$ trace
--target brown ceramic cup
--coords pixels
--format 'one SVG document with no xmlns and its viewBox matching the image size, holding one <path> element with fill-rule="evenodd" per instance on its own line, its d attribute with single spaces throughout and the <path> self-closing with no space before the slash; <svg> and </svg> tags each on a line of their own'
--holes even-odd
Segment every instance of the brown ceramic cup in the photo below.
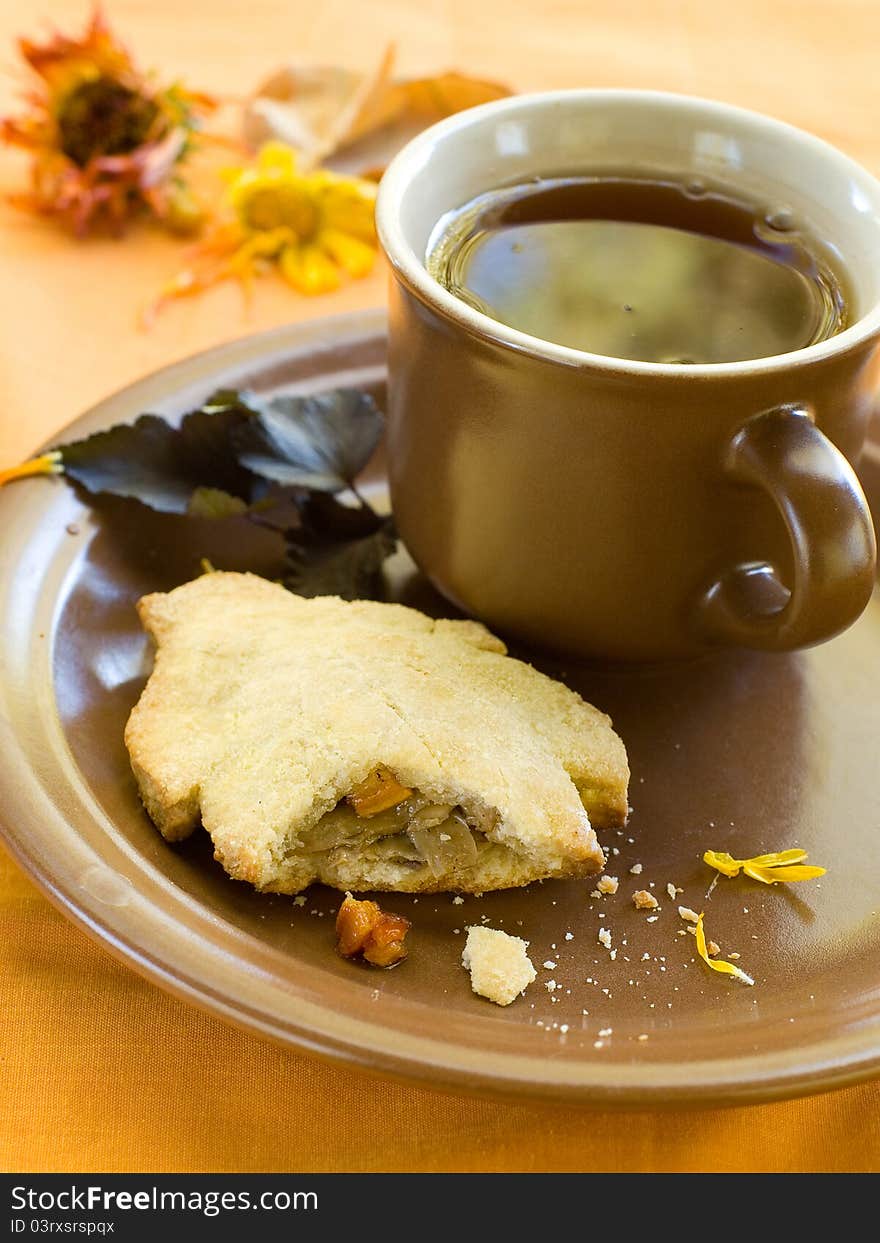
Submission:
<svg viewBox="0 0 880 1243">
<path fill-rule="evenodd" d="M 571 91 L 513 97 L 459 114 L 422 133 L 399 154 L 381 182 L 377 212 L 379 238 L 392 267 L 389 339 L 389 453 L 392 502 L 401 534 L 420 568 L 447 597 L 504 634 L 586 657 L 641 660 L 693 655 L 721 645 L 785 651 L 823 641 L 853 623 L 869 600 L 875 577 L 876 540 L 865 498 L 854 473 L 876 390 L 880 333 L 880 183 L 833 147 L 785 124 L 723 104 L 652 92 Z M 691 174 L 734 184 L 747 197 L 788 207 L 833 248 L 851 286 L 851 326 L 832 338 L 791 353 L 744 362 L 690 366 L 615 359 L 552 344 L 498 323 L 460 301 L 429 275 L 424 264 L 432 233 L 443 216 L 486 190 L 534 177 L 610 170 Z"/>
</svg>

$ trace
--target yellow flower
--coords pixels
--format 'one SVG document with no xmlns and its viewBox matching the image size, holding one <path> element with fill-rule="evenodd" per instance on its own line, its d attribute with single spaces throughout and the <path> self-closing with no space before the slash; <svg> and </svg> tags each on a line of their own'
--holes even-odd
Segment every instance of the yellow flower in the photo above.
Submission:
<svg viewBox="0 0 880 1243">
<path fill-rule="evenodd" d="M 193 265 L 176 276 L 166 288 L 155 309 L 171 298 L 190 295 L 228 278 L 237 278 L 248 288 L 254 275 L 272 265 L 300 294 L 317 295 L 337 289 L 345 276 L 356 280 L 369 274 L 377 254 L 374 215 L 376 185 L 358 178 L 341 176 L 325 169 L 299 171 L 296 153 L 283 143 L 271 142 L 262 147 L 252 164 L 226 172 L 225 214 L 195 253 Z"/>
<path fill-rule="evenodd" d="M 711 957 L 709 953 L 703 923 L 704 913 L 700 913 L 696 924 L 695 933 L 697 948 L 700 957 L 711 969 L 719 973 L 730 975 L 749 985 L 754 985 L 754 980 L 733 963 L 717 958 Z"/>
<path fill-rule="evenodd" d="M 138 70 L 126 49 L 114 36 L 98 8 L 80 39 L 57 34 L 42 45 L 22 38 L 19 45 L 22 56 L 39 81 L 26 95 L 27 109 L 19 116 L 0 119 L 0 139 L 32 152 L 32 191 L 16 200 L 23 206 L 62 218 L 78 235 L 86 232 L 98 218 L 119 231 L 134 212 L 146 208 L 172 229 L 189 230 L 200 222 L 200 209 L 179 177 L 179 164 L 187 152 L 199 116 L 214 107 L 209 98 L 175 86 L 159 89 Z"/>
<path fill-rule="evenodd" d="M 747 876 L 766 884 L 802 881 L 819 877 L 826 873 L 826 868 L 802 864 L 808 856 L 806 852 L 797 848 L 785 851 L 769 853 L 743 860 L 734 859 L 726 852 L 706 851 L 703 856 L 704 862 L 717 871 L 731 878 L 736 877 L 742 869 Z"/>
</svg>

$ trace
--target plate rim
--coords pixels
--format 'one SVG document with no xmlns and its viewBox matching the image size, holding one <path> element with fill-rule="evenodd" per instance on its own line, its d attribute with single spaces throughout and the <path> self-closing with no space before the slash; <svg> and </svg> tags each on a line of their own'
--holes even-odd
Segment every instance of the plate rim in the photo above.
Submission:
<svg viewBox="0 0 880 1243">
<path fill-rule="evenodd" d="M 142 939 L 159 925 L 147 923 L 140 940 L 122 930 L 117 908 L 83 890 L 76 893 L 46 866 L 29 833 L 28 804 L 7 758 L 17 751 L 0 748 L 0 834 L 13 857 L 55 906 L 100 945 L 156 985 L 226 1021 L 288 1047 L 354 1069 L 436 1089 L 602 1108 L 711 1107 L 749 1104 L 812 1094 L 852 1085 L 880 1073 L 880 1011 L 855 1033 L 838 1033 L 804 1047 L 794 1066 L 786 1051 L 689 1062 L 686 1076 L 668 1077 L 672 1063 L 633 1060 L 629 1063 L 583 1060 L 558 1064 L 540 1051 L 528 1056 L 499 1052 L 492 1056 L 453 1042 L 398 1033 L 396 1048 L 387 1047 L 388 1023 L 366 1023 L 319 1003 L 310 1022 L 301 1004 L 298 1018 L 275 1018 L 209 986 L 209 976 L 191 977 Z M 110 394 L 59 431 L 46 444 L 120 421 L 119 407 L 129 405 L 132 420 L 160 395 L 203 381 L 208 388 L 219 368 L 231 370 L 299 347 L 304 353 L 317 346 L 384 337 L 388 318 L 382 309 L 374 309 L 314 319 L 250 334 L 180 359 Z M 6 661 L 0 663 L 0 708 L 7 688 Z M 625 1065 L 631 1071 L 625 1083 L 613 1078 Z M 0 614 L 0 641 L 6 648 L 7 632 Z M 51 706 L 58 731 L 62 729 L 53 694 Z M 0 580 L 0 605 L 11 584 Z M 0 518 L 10 501 L 0 494 Z M 46 644 L 44 654 L 51 668 L 51 644 Z M 9 727 L 11 742 L 22 745 Z M 64 814 L 54 805 L 56 819 Z"/>
</svg>

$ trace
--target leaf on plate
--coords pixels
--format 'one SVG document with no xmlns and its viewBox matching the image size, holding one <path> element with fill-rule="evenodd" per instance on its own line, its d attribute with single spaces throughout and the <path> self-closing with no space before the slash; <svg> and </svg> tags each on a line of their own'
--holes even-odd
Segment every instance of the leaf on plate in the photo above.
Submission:
<svg viewBox="0 0 880 1243">
<path fill-rule="evenodd" d="M 356 479 L 377 447 L 384 418 L 371 396 L 351 387 L 308 396 L 263 397 L 249 390 L 220 390 L 176 426 L 153 414 L 143 414 L 132 424 L 122 424 L 59 448 L 0 474 L 0 485 L 39 474 L 60 474 L 98 499 L 109 525 L 132 527 L 119 502 L 135 500 L 160 515 L 177 516 L 189 525 L 166 537 L 181 545 L 198 527 L 198 520 L 240 519 L 271 534 L 284 554 L 285 586 L 303 595 L 334 594 L 348 599 L 381 594 L 381 567 L 398 543 L 391 517 L 377 515 L 356 492 Z M 356 493 L 358 505 L 343 505 L 333 495 L 349 488 Z"/>
<path fill-rule="evenodd" d="M 455 112 L 511 94 L 508 87 L 455 72 L 409 80 L 392 78 L 396 48 L 389 44 L 375 70 L 367 75 L 335 66 L 288 65 L 276 71 L 260 85 L 244 111 L 244 139 L 254 150 L 270 139 L 280 140 L 299 150 L 304 166 L 327 163 L 336 168 L 340 156 L 344 172 L 382 169 L 398 149 L 420 129 Z"/>
<path fill-rule="evenodd" d="M 207 414 L 200 410 L 187 415 L 177 428 L 153 413 L 142 415 L 132 424 L 123 424 L 58 448 L 63 474 L 92 494 L 106 494 L 137 499 L 158 512 L 188 514 L 193 494 L 204 487 L 238 498 L 246 507 L 254 492 L 255 478 L 238 463 L 231 432 L 250 417 L 244 410 L 230 409 L 217 414 Z"/>
<path fill-rule="evenodd" d="M 250 394 L 240 395 L 257 416 L 236 427 L 234 435 L 239 462 L 251 472 L 280 485 L 332 492 L 350 488 L 376 448 L 382 433 L 383 416 L 370 396 L 356 389 L 340 389 L 312 396 L 278 397 L 265 401 Z"/>
<path fill-rule="evenodd" d="M 61 474 L 90 493 L 135 499 L 157 511 L 203 517 L 226 517 L 255 509 L 258 513 L 287 498 L 272 495 L 280 487 L 335 492 L 350 488 L 374 451 L 382 434 L 383 416 L 370 395 L 348 387 L 311 396 L 263 398 L 252 392 L 219 391 L 175 426 L 155 414 L 143 414 L 132 424 L 122 424 L 57 448 L 18 467 L 0 472 L 0 486 L 34 475 Z"/>
<path fill-rule="evenodd" d="M 381 573 L 384 561 L 396 551 L 397 536 L 392 517 L 377 515 L 369 506 L 347 507 L 328 494 L 316 494 L 308 498 L 301 510 L 302 527 L 288 533 L 288 571 L 283 581 L 289 589 L 302 596 L 336 595 L 348 599 L 381 597 Z"/>
</svg>

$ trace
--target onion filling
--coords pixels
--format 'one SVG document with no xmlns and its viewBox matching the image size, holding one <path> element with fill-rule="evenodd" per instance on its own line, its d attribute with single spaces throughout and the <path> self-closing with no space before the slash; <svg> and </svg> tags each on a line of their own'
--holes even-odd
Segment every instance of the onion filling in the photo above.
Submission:
<svg viewBox="0 0 880 1243">
<path fill-rule="evenodd" d="M 358 815 L 347 800 L 342 800 L 310 829 L 300 835 L 302 848 L 311 853 L 325 853 L 368 845 L 372 854 L 384 856 L 389 862 L 411 868 L 426 866 L 435 878 L 473 866 L 478 860 L 479 850 L 477 838 L 485 840 L 482 833 L 470 827 L 461 806 L 433 803 L 427 798 L 415 792 L 400 803 L 368 817 Z"/>
</svg>

